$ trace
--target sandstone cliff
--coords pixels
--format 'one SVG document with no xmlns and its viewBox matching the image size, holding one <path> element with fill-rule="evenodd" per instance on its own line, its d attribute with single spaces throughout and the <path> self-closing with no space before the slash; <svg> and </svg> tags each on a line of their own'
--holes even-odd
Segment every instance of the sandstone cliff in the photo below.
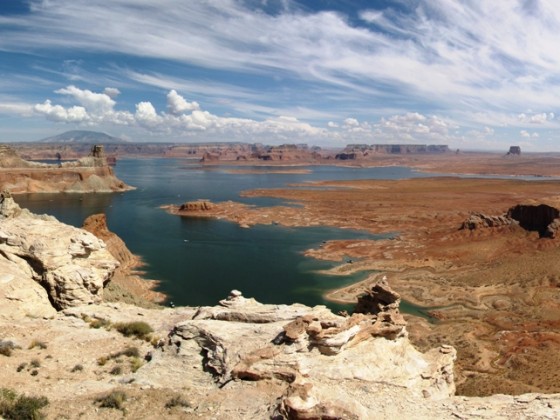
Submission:
<svg viewBox="0 0 560 420">
<path fill-rule="evenodd" d="M 38 216 L 19 208 L 9 193 L 4 192 L 0 196 L 0 263 L 2 267 L 2 281 L 0 285 L 0 294 L 5 302 L 0 306 L 5 314 L 39 316 L 52 315 L 54 310 L 90 303 L 99 303 L 102 298 L 103 286 L 111 277 L 118 263 L 108 252 L 104 243 L 88 232 L 61 223 L 51 216 Z"/>
<path fill-rule="evenodd" d="M 13 149 L 4 145 L 0 145 L 0 190 L 10 190 L 13 194 L 35 192 L 68 192 L 77 193 L 126 191 L 132 188 L 116 177 L 111 167 L 108 166 L 106 159 L 93 156 L 84 157 L 72 162 L 66 162 L 59 165 L 52 165 L 43 163 L 31 162 L 21 159 Z"/>
</svg>

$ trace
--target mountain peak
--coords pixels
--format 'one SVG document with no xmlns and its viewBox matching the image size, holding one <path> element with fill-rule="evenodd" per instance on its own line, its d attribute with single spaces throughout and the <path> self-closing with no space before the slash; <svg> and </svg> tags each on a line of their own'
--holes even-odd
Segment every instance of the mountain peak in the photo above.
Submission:
<svg viewBox="0 0 560 420">
<path fill-rule="evenodd" d="M 72 130 L 60 134 L 39 140 L 42 143 L 70 143 L 93 144 L 103 143 L 108 144 L 121 143 L 125 143 L 126 141 L 120 138 L 111 136 L 111 135 L 101 132 L 82 130 Z"/>
</svg>

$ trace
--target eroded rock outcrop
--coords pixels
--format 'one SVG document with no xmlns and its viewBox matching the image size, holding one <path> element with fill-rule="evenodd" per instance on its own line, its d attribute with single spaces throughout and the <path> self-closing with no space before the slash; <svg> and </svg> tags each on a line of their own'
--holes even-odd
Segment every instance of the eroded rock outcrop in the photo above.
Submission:
<svg viewBox="0 0 560 420">
<path fill-rule="evenodd" d="M 100 302 L 102 298 L 103 284 L 108 281 L 118 265 L 117 261 L 111 256 L 103 242 L 90 233 L 59 222 L 51 216 L 38 216 L 19 208 L 9 194 L 3 193 L 1 197 L 2 221 L 0 225 L 0 261 L 3 267 L 4 278 L 0 286 L 2 296 L 7 300 L 24 302 L 24 297 L 15 297 L 25 292 L 27 286 L 32 286 L 34 303 L 25 302 L 30 307 L 37 306 L 40 313 L 53 313 L 51 308 L 60 309 L 80 305 Z"/>
<path fill-rule="evenodd" d="M 511 225 L 516 224 L 515 220 L 507 215 L 496 215 L 498 216 L 482 214 L 484 213 L 475 212 L 470 215 L 467 220 L 462 223 L 460 230 L 474 230 L 484 228 L 491 228 L 507 226 Z"/>
<path fill-rule="evenodd" d="M 549 203 L 529 203 L 519 204 L 510 208 L 506 214 L 500 215 L 488 215 L 476 212 L 471 214 L 468 219 L 464 221 L 460 227 L 460 230 L 476 230 L 486 228 L 493 228 L 517 225 L 528 231 L 533 231 L 538 232 L 540 237 L 549 238 L 555 238 L 558 234 L 560 227 L 560 203 L 553 202 Z"/>
<path fill-rule="evenodd" d="M 179 207 L 179 211 L 190 212 L 202 212 L 207 211 L 213 209 L 214 205 L 212 202 L 205 200 L 196 200 L 198 201 L 187 202 L 183 204 Z"/>
<path fill-rule="evenodd" d="M 537 231 L 541 237 L 548 237 L 552 238 L 556 237 L 559 222 L 560 210 L 558 206 L 546 204 L 519 204 L 509 209 L 507 215 L 509 217 L 518 221 L 520 226 L 529 231 Z"/>
<path fill-rule="evenodd" d="M 423 355 L 413 348 L 406 336 L 404 321 L 394 324 L 383 310 L 376 314 L 354 314 L 349 317 L 338 316 L 322 306 L 312 308 L 301 305 L 266 305 L 244 297 L 237 291 L 217 307 L 201 308 L 191 320 L 177 324 L 169 336 L 169 352 L 180 357 L 196 343 L 203 355 L 205 368 L 213 373 L 219 383 L 224 384 L 232 380 L 266 381 L 279 380 L 285 384 L 284 392 L 280 399 L 279 412 L 290 418 L 320 418 L 324 416 L 351 418 L 366 418 L 373 413 L 365 400 L 350 397 L 356 390 L 356 384 L 360 382 L 364 395 L 384 384 L 416 398 L 440 399 L 448 397 L 454 393 L 453 371 L 454 349 L 445 346 Z"/>
</svg>

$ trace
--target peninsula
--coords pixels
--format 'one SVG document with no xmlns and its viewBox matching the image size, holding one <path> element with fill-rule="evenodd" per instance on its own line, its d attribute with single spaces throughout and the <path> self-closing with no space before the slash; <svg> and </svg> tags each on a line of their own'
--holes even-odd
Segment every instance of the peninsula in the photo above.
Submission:
<svg viewBox="0 0 560 420">
<path fill-rule="evenodd" d="M 97 145 L 91 146 L 88 155 L 75 160 L 53 163 L 44 163 L 25 160 L 11 147 L 6 145 L 0 145 L 0 189 L 9 190 L 12 194 L 29 193 L 52 193 L 65 192 L 69 193 L 112 192 L 125 191 L 133 189 L 115 176 L 112 168 L 108 165 L 103 146 Z"/>
</svg>

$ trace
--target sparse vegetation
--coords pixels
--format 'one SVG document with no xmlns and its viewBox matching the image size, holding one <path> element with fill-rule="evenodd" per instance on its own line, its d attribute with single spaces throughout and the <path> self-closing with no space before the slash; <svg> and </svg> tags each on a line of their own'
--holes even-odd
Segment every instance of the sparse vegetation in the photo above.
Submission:
<svg viewBox="0 0 560 420">
<path fill-rule="evenodd" d="M 40 349 L 45 349 L 47 348 L 47 344 L 43 341 L 38 340 L 34 339 L 30 344 L 28 348 L 30 350 L 36 347 L 37 347 Z"/>
<path fill-rule="evenodd" d="M 96 329 L 103 328 L 110 329 L 111 327 L 111 323 L 109 320 L 103 319 L 93 319 L 89 321 L 90 328 L 94 328 Z"/>
<path fill-rule="evenodd" d="M 166 403 L 165 408 L 170 409 L 176 407 L 190 407 L 191 405 L 192 404 L 181 396 L 174 396 Z"/>
<path fill-rule="evenodd" d="M 119 323 L 115 324 L 114 328 L 122 334 L 127 337 L 134 336 L 141 339 L 149 339 L 149 336 L 153 331 L 152 327 L 144 321 L 134 321 L 136 322 Z"/>
<path fill-rule="evenodd" d="M 0 354 L 9 357 L 11 356 L 14 349 L 19 348 L 19 347 L 15 345 L 12 341 L 6 341 L 0 340 Z"/>
<path fill-rule="evenodd" d="M 122 366 L 118 365 L 116 366 L 114 366 L 109 373 L 112 375 L 121 375 L 123 372 Z"/>
<path fill-rule="evenodd" d="M 21 372 L 27 365 L 28 364 L 24 362 L 20 364 L 19 364 L 16 370 L 18 371 L 16 372 Z"/>
<path fill-rule="evenodd" d="M 31 360 L 30 365 L 31 367 L 35 368 L 39 368 L 41 366 L 41 362 L 37 359 L 35 358 Z"/>
<path fill-rule="evenodd" d="M 139 368 L 143 366 L 144 363 L 143 362 L 140 358 L 136 357 L 134 357 L 130 360 L 130 364 L 131 370 L 132 372 L 136 372 Z"/>
<path fill-rule="evenodd" d="M 126 394 L 122 391 L 117 390 L 105 395 L 100 397 L 96 399 L 96 402 L 100 403 L 100 407 L 109 408 L 113 408 L 121 410 L 123 409 L 123 405 L 127 398 Z"/>
<path fill-rule="evenodd" d="M 83 371 L 83 365 L 79 364 L 76 364 L 71 370 L 72 373 L 76 372 Z"/>
<path fill-rule="evenodd" d="M 136 347 L 129 347 L 119 352 L 112 355 L 111 358 L 117 358 L 121 356 L 134 357 L 138 357 L 140 356 L 139 349 Z"/>
<path fill-rule="evenodd" d="M 7 419 L 16 420 L 36 420 L 45 418 L 40 411 L 40 410 L 48 404 L 48 399 L 45 397 L 32 397 L 23 395 L 19 395 L 13 390 L 6 388 L 0 388 L 0 416 Z"/>
</svg>

